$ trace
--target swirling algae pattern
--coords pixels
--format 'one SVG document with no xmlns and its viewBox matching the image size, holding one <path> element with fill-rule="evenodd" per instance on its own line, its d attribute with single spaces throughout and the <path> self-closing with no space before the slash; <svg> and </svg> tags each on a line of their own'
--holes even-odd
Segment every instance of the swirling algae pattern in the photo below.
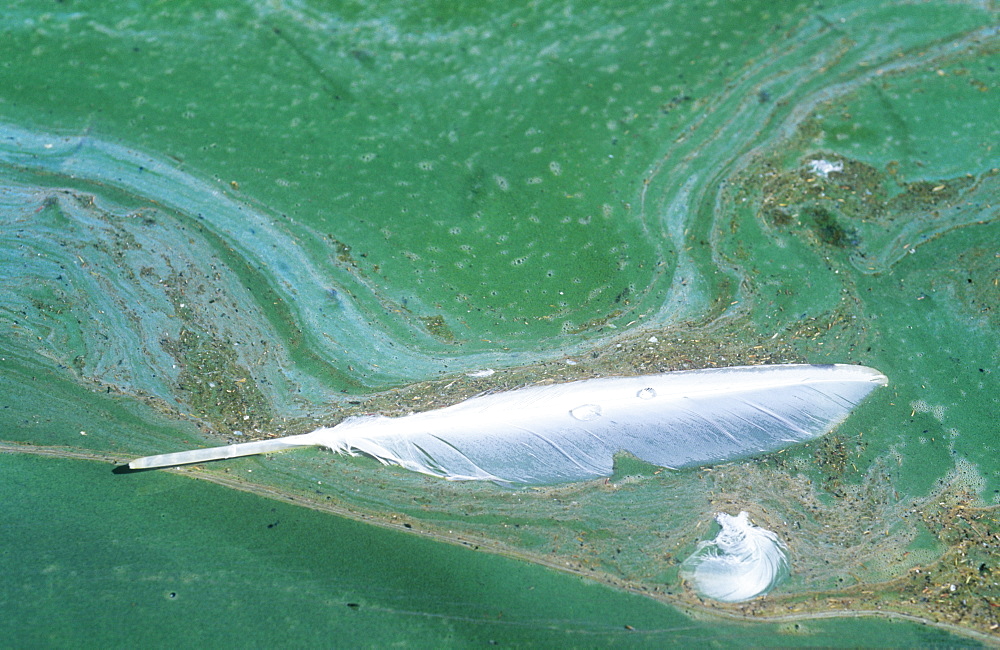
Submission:
<svg viewBox="0 0 1000 650">
<path fill-rule="evenodd" d="M 674 602 L 698 602 L 678 580 L 677 565 L 709 531 L 715 511 L 745 512 L 789 543 L 792 577 L 764 602 L 715 609 L 763 617 L 883 609 L 989 634 L 997 630 L 996 414 L 998 185 L 995 10 L 975 3 L 847 4 L 821 9 L 796 6 L 777 16 L 752 3 L 724 9 L 704 3 L 579 10 L 569 2 L 522 5 L 498 15 L 469 11 L 434 23 L 405 8 L 328 12 L 304 3 L 239 6 L 107 23 L 97 16 L 7 10 L 13 36 L 35 59 L 65 58 L 95 90 L 115 99 L 84 124 L 69 80 L 50 116 L 32 114 L 33 90 L 12 81 L 0 128 L 0 315 L 7 431 L 5 450 L 60 449 L 115 457 L 172 450 L 195 438 L 208 442 L 304 431 L 358 412 L 398 413 L 452 402 L 478 392 L 554 379 L 766 361 L 858 362 L 882 369 L 893 384 L 828 440 L 785 454 L 698 471 L 665 473 L 624 457 L 613 481 L 528 491 L 450 484 L 309 451 L 190 472 L 243 489 L 278 491 L 319 508 L 516 555 Z M 160 84 L 115 85 L 114 65 L 132 43 L 155 52 Z M 177 52 L 240 33 L 239 46 L 208 64 L 211 85 Z M 80 404 L 101 412 L 83 438 L 41 424 Z M 82 60 L 53 47 L 58 29 L 104 43 L 104 59 Z M 217 108 L 252 57 L 260 91 L 234 108 Z M 174 88 L 185 98 L 171 105 L 154 98 Z"/>
</svg>

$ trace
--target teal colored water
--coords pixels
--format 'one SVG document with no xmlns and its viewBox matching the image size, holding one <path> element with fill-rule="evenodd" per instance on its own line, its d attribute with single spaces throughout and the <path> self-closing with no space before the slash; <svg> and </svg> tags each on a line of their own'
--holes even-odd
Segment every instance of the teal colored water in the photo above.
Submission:
<svg viewBox="0 0 1000 650">
<path fill-rule="evenodd" d="M 340 625 L 379 625 L 394 639 L 482 641 L 499 629 L 482 613 L 460 623 L 449 604 L 523 612 L 514 640 L 590 645 L 624 636 L 625 620 L 587 610 L 555 612 L 543 626 L 506 576 L 514 566 L 582 608 L 613 600 L 663 634 L 685 627 L 695 639 L 732 639 L 709 612 L 749 617 L 749 610 L 699 603 L 678 579 L 677 566 L 711 530 L 714 512 L 745 512 L 789 542 L 792 577 L 752 611 L 758 618 L 881 609 L 995 636 L 1000 592 L 995 542 L 1000 485 L 997 446 L 1000 255 L 996 9 L 980 3 L 654 3 L 565 2 L 484 6 L 290 3 L 136 3 L 127 9 L 15 1 L 0 10 L 0 437 L 5 473 L 17 477 L 3 559 L 17 575 L 0 599 L 25 604 L 17 589 L 43 589 L 29 513 L 88 530 L 93 542 L 48 551 L 46 589 L 95 590 L 119 608 L 146 578 L 200 555 L 213 586 L 196 600 L 156 600 L 143 617 L 166 607 L 220 619 L 235 608 L 254 622 L 253 599 L 232 600 L 262 573 L 227 577 L 218 567 L 243 563 L 251 511 L 284 506 L 261 495 L 296 498 L 297 537 L 316 546 L 347 532 L 397 558 L 464 550 L 333 518 L 333 512 L 578 573 L 649 599 L 479 553 L 465 571 L 497 586 L 491 597 L 453 596 L 368 571 L 362 558 L 327 568 L 302 596 L 291 585 L 304 560 L 288 549 L 265 565 L 292 610 L 331 601 Z M 624 459 L 613 479 L 531 491 L 448 483 L 314 451 L 219 463 L 188 474 L 253 491 L 252 496 L 176 475 L 109 475 L 94 462 L 315 429 L 361 412 L 400 414 L 526 383 L 705 366 L 788 361 L 860 363 L 878 368 L 891 380 L 829 438 L 788 452 L 698 471 L 666 472 Z M 196 548 L 174 533 L 140 529 L 156 510 L 129 495 L 158 488 L 183 491 L 185 508 L 233 509 Z M 121 564 L 106 554 L 120 590 L 101 591 L 107 574 L 81 573 L 86 554 L 108 553 L 107 519 L 126 521 L 120 540 L 157 536 L 138 557 Z M 804 624 L 803 643 L 868 634 L 912 642 L 905 624 L 849 618 Z M 59 499 L 85 491 L 119 513 L 63 510 Z M 786 626 L 739 626 L 756 643 L 790 644 Z M 387 594 L 374 608 L 340 606 L 361 589 Z M 354 581 L 334 598 L 321 593 L 340 579 Z M 177 625 L 163 623 L 160 639 L 176 639 Z M 70 623 L 52 641 L 73 641 Z M 99 620 L 81 608 L 71 621 Z"/>
<path fill-rule="evenodd" d="M 488 644 L 598 646 L 610 643 L 641 646 L 690 644 L 745 645 L 766 639 L 788 645 L 870 640 L 888 625 L 898 643 L 963 645 L 961 638 L 914 623 L 816 621 L 756 626 L 735 622 L 704 624 L 646 598 L 628 594 L 525 563 L 325 515 L 307 509 L 161 473 L 139 484 L 114 477 L 106 463 L 0 455 L 4 479 L 0 509 L 6 523 L 0 535 L 5 643 L 15 646 L 111 645 L 192 643 L 223 647 L 254 645 L 418 646 L 453 647 Z"/>
</svg>

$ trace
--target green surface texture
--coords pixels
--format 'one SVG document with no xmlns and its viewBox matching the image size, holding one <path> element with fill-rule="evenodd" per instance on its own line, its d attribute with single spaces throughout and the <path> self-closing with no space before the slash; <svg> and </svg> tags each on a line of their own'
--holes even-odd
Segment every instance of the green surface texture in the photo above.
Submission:
<svg viewBox="0 0 1000 650">
<path fill-rule="evenodd" d="M 983 2 L 530 2 L 58 2 L 15 0 L 0 8 L 0 370 L 0 628 L 13 645 L 125 644 L 459 646 L 498 642 L 521 645 L 948 645 L 1000 643 L 1000 315 L 1000 21 L 995 3 Z M 830 437 L 779 454 L 675 473 L 622 458 L 612 479 L 529 490 L 447 482 L 311 450 L 168 472 L 110 473 L 129 457 L 312 430 L 364 412 L 395 415 L 535 382 L 775 361 L 859 363 L 880 369 L 890 380 Z M 737 606 L 702 602 L 677 577 L 677 566 L 712 530 L 713 513 L 744 510 L 791 548 L 791 578 L 765 598 Z"/>
</svg>

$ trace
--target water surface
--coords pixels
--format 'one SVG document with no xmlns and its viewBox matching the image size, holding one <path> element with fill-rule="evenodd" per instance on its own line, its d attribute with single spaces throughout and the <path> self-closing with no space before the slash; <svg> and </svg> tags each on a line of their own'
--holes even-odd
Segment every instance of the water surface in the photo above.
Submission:
<svg viewBox="0 0 1000 650">
<path fill-rule="evenodd" d="M 336 10 L 308 3 L 136 6 L 129 13 L 22 2 L 5 9 L 0 104 L 0 399 L 4 462 L 24 498 L 11 499 L 5 558 L 20 571 L 2 600 L 20 601 L 19 589 L 95 588 L 108 574 L 79 577 L 115 525 L 136 532 L 160 515 L 145 491 L 184 490 L 186 503 L 218 503 L 226 524 L 198 515 L 120 537 L 156 535 L 155 551 L 120 566 L 115 580 L 133 580 L 195 557 L 216 584 L 197 606 L 210 617 L 249 607 L 222 597 L 264 573 L 219 574 L 205 567 L 243 565 L 239 513 L 279 506 L 260 495 L 295 497 L 302 526 L 269 568 L 269 597 L 285 593 L 289 610 L 305 607 L 293 567 L 337 541 L 330 511 L 555 567 L 676 605 L 742 616 L 806 616 L 879 609 L 987 633 L 997 622 L 996 562 L 998 294 L 996 14 L 982 3 L 725 5 L 520 3 L 505 9 L 350 5 Z M 688 472 L 665 472 L 623 458 L 614 479 L 532 491 L 449 483 L 313 451 L 233 461 L 186 473 L 252 492 L 250 496 L 178 476 L 100 474 L 127 457 L 311 429 L 363 411 L 395 414 L 454 402 L 471 394 L 541 381 L 705 366 L 788 361 L 861 363 L 881 369 L 891 381 L 828 439 L 773 456 Z M 763 602 L 725 607 L 701 603 L 678 581 L 677 566 L 712 530 L 713 513 L 743 511 L 788 542 L 792 577 Z M 85 488 L 130 505 L 127 513 L 74 512 L 88 531 L 80 547 L 53 547 L 45 564 L 32 553 L 31 512 L 57 523 L 69 517 L 59 500 Z M 667 606 L 531 568 L 572 598 L 649 612 L 651 628 L 714 635 L 716 619 L 689 619 Z M 780 643 L 876 628 L 911 634 L 895 622 L 810 620 L 805 628 L 755 625 L 753 640 Z M 432 591 L 412 604 L 420 616 L 391 616 L 393 638 L 439 638 L 439 604 L 486 602 Z M 412 543 L 428 554 L 461 552 L 373 527 L 365 532 L 396 557 Z M 562 614 L 524 634 L 571 634 L 595 616 Z M 497 559 L 467 570 L 497 583 L 496 599 L 515 598 Z M 376 594 L 386 582 L 356 557 L 344 568 Z M 212 536 L 195 550 L 175 534 L 181 525 Z M 488 635 L 485 613 L 461 624 L 469 634 Z M 342 616 L 368 615 L 341 603 L 329 601 Z M 403 584 L 395 594 L 417 594 L 425 588 Z M 163 598 L 149 612 L 183 603 Z"/>
</svg>

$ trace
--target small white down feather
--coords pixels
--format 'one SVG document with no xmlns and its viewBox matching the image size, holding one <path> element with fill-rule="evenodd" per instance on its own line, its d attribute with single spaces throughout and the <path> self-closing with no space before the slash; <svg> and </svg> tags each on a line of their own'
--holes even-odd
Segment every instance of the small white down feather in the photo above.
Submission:
<svg viewBox="0 0 1000 650">
<path fill-rule="evenodd" d="M 789 569 L 786 546 L 775 533 L 750 523 L 746 512 L 741 512 L 736 516 L 718 512 L 716 519 L 722 529 L 714 539 L 700 542 L 695 553 L 683 562 L 680 568 L 680 576 L 688 581 L 701 596 L 722 602 L 742 602 L 763 594 L 769 591 L 788 575 Z"/>
</svg>

